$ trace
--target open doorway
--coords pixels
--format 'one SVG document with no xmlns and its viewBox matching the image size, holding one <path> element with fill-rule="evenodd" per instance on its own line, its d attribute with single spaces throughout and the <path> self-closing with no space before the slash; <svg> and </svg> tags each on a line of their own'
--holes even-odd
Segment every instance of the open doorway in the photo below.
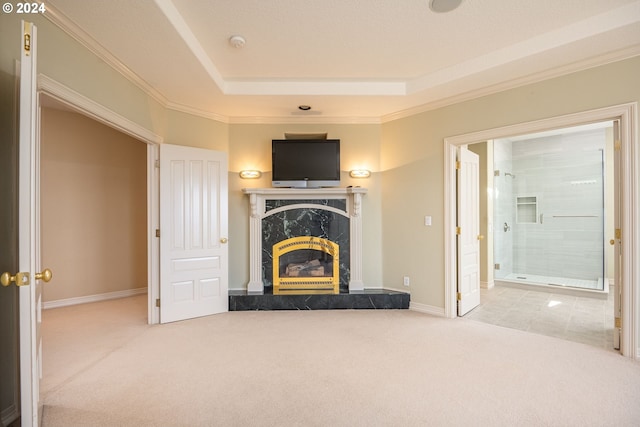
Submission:
<svg viewBox="0 0 640 427">
<path fill-rule="evenodd" d="M 607 121 L 500 139 L 470 145 L 469 149 L 480 155 L 482 167 L 481 178 L 480 232 L 488 237 L 481 245 L 481 304 L 465 317 L 484 322 L 579 342 L 607 349 L 614 349 L 615 288 L 608 285 L 614 282 L 613 247 L 604 241 L 613 237 L 613 180 L 614 122 Z"/>
<path fill-rule="evenodd" d="M 42 335 L 43 339 L 43 373 L 40 390 L 43 395 L 105 356 L 104 351 L 115 340 L 125 338 L 130 322 L 142 327 L 147 327 L 147 171 L 147 148 L 145 143 L 100 123 L 50 99 L 43 99 L 40 112 L 40 217 L 42 262 L 54 272 L 55 280 L 43 287 Z M 121 298 L 116 313 L 99 308 L 99 301 L 111 300 Z M 103 331 L 97 336 L 85 336 L 89 327 Z M 70 359 L 69 354 L 79 356 Z"/>
<path fill-rule="evenodd" d="M 41 147 L 40 151 L 42 260 L 56 275 L 56 281 L 43 288 L 43 307 L 50 308 L 147 293 L 147 199 L 146 144 L 80 114 L 66 109 L 47 107 L 41 109 Z"/>
<path fill-rule="evenodd" d="M 616 231 L 614 241 L 616 250 L 615 271 L 616 282 L 621 285 L 615 288 L 620 292 L 619 304 L 620 310 L 615 322 L 620 338 L 620 352 L 627 357 L 637 358 L 637 326 L 635 322 L 637 310 L 633 296 L 638 292 L 636 253 L 638 240 L 634 232 L 637 228 L 638 211 L 634 201 L 637 193 L 634 177 L 637 169 L 635 156 L 636 138 L 635 134 L 636 104 L 626 104 L 616 106 L 500 128 L 486 130 L 445 139 L 445 240 L 445 316 L 455 317 L 457 303 L 456 216 L 456 176 L 455 163 L 458 147 L 484 141 L 609 120 L 619 121 L 619 138 L 616 138 L 616 162 L 615 173 L 619 175 L 615 201 Z"/>
</svg>

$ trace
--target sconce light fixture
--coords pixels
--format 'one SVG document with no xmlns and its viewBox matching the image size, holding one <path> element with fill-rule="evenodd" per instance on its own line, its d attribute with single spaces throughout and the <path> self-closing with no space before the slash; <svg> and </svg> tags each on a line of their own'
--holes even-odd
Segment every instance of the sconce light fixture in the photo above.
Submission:
<svg viewBox="0 0 640 427">
<path fill-rule="evenodd" d="M 351 170 L 348 174 L 353 178 L 369 178 L 371 173 L 369 170 L 363 169 L 357 169 L 355 170 Z"/>
<path fill-rule="evenodd" d="M 243 179 L 255 179 L 260 178 L 262 174 L 261 171 L 257 170 L 243 170 L 239 172 L 240 177 Z"/>
</svg>

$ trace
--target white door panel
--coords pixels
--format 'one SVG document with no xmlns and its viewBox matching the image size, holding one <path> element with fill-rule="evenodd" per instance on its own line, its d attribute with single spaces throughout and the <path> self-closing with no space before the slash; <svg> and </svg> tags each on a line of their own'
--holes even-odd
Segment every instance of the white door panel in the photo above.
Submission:
<svg viewBox="0 0 640 427">
<path fill-rule="evenodd" d="M 28 272 L 31 285 L 21 286 L 19 291 L 20 331 L 21 421 L 23 426 L 39 426 L 39 386 L 41 375 L 41 337 L 40 333 L 41 311 L 41 293 L 40 280 L 36 280 L 36 273 L 40 272 L 39 197 L 39 143 L 37 135 L 36 57 L 37 31 L 35 25 L 23 21 L 20 40 L 21 46 L 20 76 L 19 159 L 18 210 L 19 216 L 18 235 L 19 243 L 18 258 L 20 272 Z"/>
<path fill-rule="evenodd" d="M 480 304 L 480 256 L 479 233 L 479 159 L 478 155 L 470 151 L 465 147 L 461 147 L 459 151 L 458 188 L 458 225 L 459 229 L 458 242 L 458 315 L 462 316 Z"/>
<path fill-rule="evenodd" d="M 165 144 L 160 146 L 160 249 L 161 257 L 160 322 L 163 323 L 214 314 L 228 311 L 228 249 L 226 236 L 228 227 L 227 208 L 227 163 L 226 154 L 209 150 Z"/>
<path fill-rule="evenodd" d="M 613 333 L 613 345 L 614 349 L 621 350 L 621 328 L 622 326 L 620 321 L 622 317 L 621 307 L 622 295 L 622 278 L 621 233 L 616 230 L 621 230 L 622 224 L 620 207 L 621 205 L 621 151 L 619 147 L 615 147 L 620 139 L 620 122 L 617 120 L 613 122 L 614 128 L 614 205 L 613 211 L 614 219 L 613 241 L 614 245 L 614 315 L 615 321 Z"/>
</svg>

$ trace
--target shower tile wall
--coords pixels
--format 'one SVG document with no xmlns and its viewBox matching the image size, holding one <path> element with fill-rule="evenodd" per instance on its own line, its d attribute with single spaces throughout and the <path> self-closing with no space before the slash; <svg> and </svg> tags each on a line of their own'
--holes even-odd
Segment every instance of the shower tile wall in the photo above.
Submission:
<svg viewBox="0 0 640 427">
<path fill-rule="evenodd" d="M 605 129 L 596 129 L 583 132 L 497 144 L 497 146 L 511 145 L 511 171 L 508 167 L 508 160 L 504 160 L 505 169 L 500 168 L 501 174 L 497 179 L 507 193 L 511 185 L 511 196 L 498 199 L 496 211 L 506 209 L 505 218 L 512 218 L 511 232 L 500 232 L 502 223 L 497 217 L 494 238 L 501 235 L 504 240 L 503 252 L 510 251 L 512 256 L 505 264 L 508 268 L 502 269 L 503 260 L 496 255 L 495 262 L 501 264 L 501 275 L 496 274 L 496 278 L 512 273 L 551 276 L 592 280 L 603 277 L 603 223 L 603 150 L 605 146 Z M 536 197 L 537 210 L 532 223 L 518 223 L 515 211 L 517 197 Z M 501 148 L 495 156 L 506 157 L 507 149 Z M 502 208 L 507 204 L 503 199 L 509 199 L 510 208 Z M 512 173 L 515 177 L 505 176 L 502 171 Z M 512 240 L 509 246 L 508 234 Z"/>
</svg>

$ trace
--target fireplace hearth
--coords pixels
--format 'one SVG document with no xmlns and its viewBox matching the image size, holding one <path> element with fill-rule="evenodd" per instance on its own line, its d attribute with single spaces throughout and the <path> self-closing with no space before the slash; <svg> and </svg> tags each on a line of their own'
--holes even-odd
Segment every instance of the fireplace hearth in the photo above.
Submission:
<svg viewBox="0 0 640 427">
<path fill-rule="evenodd" d="M 295 310 L 307 310 L 366 309 L 408 309 L 410 304 L 410 294 L 393 290 L 375 289 L 336 294 L 304 294 L 274 295 L 268 288 L 263 294 L 249 294 L 243 290 L 229 290 L 229 311 L 246 311 Z"/>
</svg>

